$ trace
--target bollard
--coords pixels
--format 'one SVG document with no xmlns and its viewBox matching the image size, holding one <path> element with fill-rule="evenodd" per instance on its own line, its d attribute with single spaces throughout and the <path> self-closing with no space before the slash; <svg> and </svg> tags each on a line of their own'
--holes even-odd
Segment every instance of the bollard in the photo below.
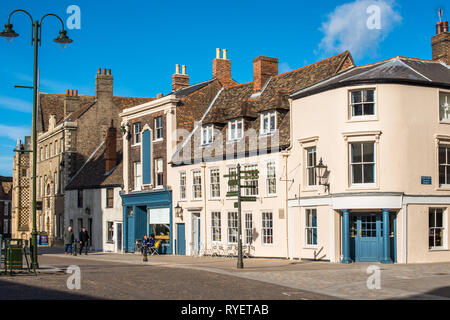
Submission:
<svg viewBox="0 0 450 320">
<path fill-rule="evenodd" d="M 146 262 L 148 261 L 147 252 L 147 244 L 144 244 L 143 247 L 143 261 Z"/>
</svg>

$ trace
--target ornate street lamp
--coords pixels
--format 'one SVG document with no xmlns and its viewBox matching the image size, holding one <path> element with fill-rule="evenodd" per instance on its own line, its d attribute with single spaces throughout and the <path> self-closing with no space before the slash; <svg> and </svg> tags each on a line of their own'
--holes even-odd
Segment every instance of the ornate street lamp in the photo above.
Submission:
<svg viewBox="0 0 450 320">
<path fill-rule="evenodd" d="M 178 202 L 177 205 L 174 209 L 175 209 L 175 216 L 179 218 L 183 217 L 182 216 L 183 209 L 182 208 L 179 204 Z"/>
<path fill-rule="evenodd" d="M 317 177 L 319 181 L 319 185 L 321 185 L 325 186 L 325 189 L 328 190 L 329 188 L 329 184 L 327 183 L 322 183 L 322 179 L 324 178 L 327 171 L 327 166 L 323 164 L 323 162 L 322 158 L 320 158 L 319 162 L 320 163 L 314 166 L 316 177 Z"/>
<path fill-rule="evenodd" d="M 13 26 L 10 22 L 12 15 L 18 12 L 25 13 L 30 18 L 32 27 L 32 39 L 31 43 L 34 47 L 34 66 L 33 89 L 33 102 L 32 125 L 32 152 L 33 156 L 32 167 L 32 225 L 32 267 L 35 269 L 39 268 L 37 258 L 37 245 L 36 210 L 36 174 L 37 152 L 37 132 L 36 128 L 37 122 L 37 102 L 38 96 L 37 87 L 38 65 L 38 44 L 41 45 L 41 28 L 43 20 L 47 17 L 52 16 L 57 18 L 61 23 L 62 28 L 59 32 L 59 36 L 53 41 L 65 47 L 73 41 L 67 37 L 67 32 L 64 28 L 64 22 L 60 17 L 54 14 L 46 14 L 39 20 L 34 20 L 32 16 L 27 11 L 20 9 L 12 11 L 9 15 L 7 23 L 4 30 L 0 32 L 0 36 L 3 37 L 10 42 L 19 35 L 13 30 Z"/>
</svg>

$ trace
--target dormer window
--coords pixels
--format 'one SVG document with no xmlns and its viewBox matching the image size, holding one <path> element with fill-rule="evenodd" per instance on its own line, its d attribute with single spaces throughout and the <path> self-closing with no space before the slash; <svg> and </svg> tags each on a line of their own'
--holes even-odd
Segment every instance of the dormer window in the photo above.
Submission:
<svg viewBox="0 0 450 320">
<path fill-rule="evenodd" d="M 261 134 L 265 135 L 273 133 L 276 129 L 276 113 L 277 112 L 273 111 L 272 112 L 268 112 L 261 114 Z"/>
<path fill-rule="evenodd" d="M 450 122 L 450 93 L 448 93 L 440 92 L 439 97 L 439 105 L 440 121 L 446 122 Z"/>
<path fill-rule="evenodd" d="M 375 89 L 363 89 L 359 90 L 350 91 L 350 118 L 355 119 L 353 118 L 366 117 L 371 117 L 375 116 Z"/>
<path fill-rule="evenodd" d="M 202 126 L 202 145 L 208 145 L 212 143 L 213 141 L 213 125 Z"/>
<path fill-rule="evenodd" d="M 231 141 L 238 140 L 242 138 L 243 136 L 243 119 L 237 119 L 235 120 L 229 121 L 228 126 L 228 140 Z"/>
</svg>

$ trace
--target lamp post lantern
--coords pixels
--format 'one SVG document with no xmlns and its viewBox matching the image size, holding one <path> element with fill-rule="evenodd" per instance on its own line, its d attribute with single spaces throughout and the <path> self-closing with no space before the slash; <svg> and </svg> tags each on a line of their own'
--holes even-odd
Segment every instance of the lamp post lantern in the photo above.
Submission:
<svg viewBox="0 0 450 320">
<path fill-rule="evenodd" d="M 10 22 L 12 15 L 19 12 L 26 14 L 30 18 L 32 27 L 32 36 L 31 43 L 34 47 L 34 64 L 33 87 L 33 101 L 32 124 L 32 156 L 33 154 L 32 163 L 32 232 L 32 266 L 34 269 L 39 268 L 37 258 L 37 245 L 36 210 L 36 185 L 37 141 L 37 132 L 36 128 L 37 124 L 37 101 L 38 97 L 37 88 L 38 66 L 38 44 L 41 45 L 41 29 L 42 23 L 45 18 L 50 16 L 55 17 L 61 22 L 62 28 L 59 32 L 59 36 L 53 40 L 64 47 L 73 41 L 67 37 L 67 32 L 64 28 L 64 22 L 57 14 L 46 14 L 39 20 L 34 20 L 30 13 L 21 9 L 12 11 L 9 15 L 7 23 L 4 30 L 0 32 L 0 36 L 10 41 L 11 41 L 20 35 L 13 30 L 13 26 Z"/>
</svg>

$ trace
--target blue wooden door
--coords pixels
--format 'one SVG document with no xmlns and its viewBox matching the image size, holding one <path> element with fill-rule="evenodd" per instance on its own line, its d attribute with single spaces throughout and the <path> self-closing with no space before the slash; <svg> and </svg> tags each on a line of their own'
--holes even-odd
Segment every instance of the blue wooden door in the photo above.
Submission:
<svg viewBox="0 0 450 320">
<path fill-rule="evenodd" d="M 181 255 L 185 255 L 186 253 L 185 228 L 185 224 L 177 224 L 177 254 Z"/>
<path fill-rule="evenodd" d="M 134 217 L 130 215 L 128 215 L 127 218 L 127 246 L 128 252 L 134 252 L 135 250 L 135 232 L 134 221 Z"/>
<path fill-rule="evenodd" d="M 363 261 L 367 262 L 380 261 L 382 248 L 381 243 L 382 236 L 381 231 L 381 214 L 361 214 L 357 215 L 356 224 L 357 222 L 357 231 L 355 239 L 355 261 Z"/>
</svg>

